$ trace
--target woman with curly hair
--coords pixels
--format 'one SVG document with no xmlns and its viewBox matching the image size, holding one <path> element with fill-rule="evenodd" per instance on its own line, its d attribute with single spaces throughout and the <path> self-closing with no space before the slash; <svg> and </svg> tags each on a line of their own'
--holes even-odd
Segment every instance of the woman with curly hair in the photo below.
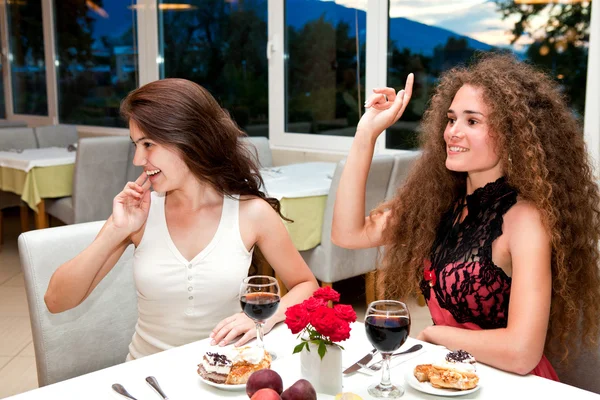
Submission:
<svg viewBox="0 0 600 400">
<path fill-rule="evenodd" d="M 405 89 L 397 94 L 390 88 L 376 89 L 366 103 L 367 111 L 359 123 L 337 193 L 332 232 L 333 242 L 348 249 L 386 245 L 378 280 L 386 298 L 404 298 L 421 290 L 425 297 L 434 323 L 418 336 L 422 340 L 470 352 L 481 362 L 518 374 L 530 373 L 556 380 L 557 375 L 544 354 L 551 354 L 563 361 L 582 343 L 590 346 L 597 343 L 600 327 L 600 289 L 598 241 L 600 237 L 600 195 L 593 178 L 581 130 L 559 90 L 549 77 L 511 56 L 497 54 L 481 58 L 469 68 L 456 68 L 443 75 L 423 119 L 421 133 L 422 155 L 395 197 L 364 218 L 365 186 L 376 139 L 382 131 L 397 121 L 410 101 L 413 77 L 409 75 Z"/>
</svg>

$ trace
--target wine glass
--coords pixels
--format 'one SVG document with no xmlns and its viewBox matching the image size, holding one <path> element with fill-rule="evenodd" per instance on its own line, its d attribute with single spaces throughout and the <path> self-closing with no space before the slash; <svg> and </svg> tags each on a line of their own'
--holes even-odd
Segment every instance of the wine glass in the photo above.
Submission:
<svg viewBox="0 0 600 400">
<path fill-rule="evenodd" d="M 273 277 L 261 275 L 247 277 L 243 280 L 240 289 L 240 302 L 243 312 L 250 318 L 255 321 L 256 327 L 257 346 L 264 350 L 263 329 L 263 325 L 268 319 L 274 315 L 278 308 L 280 300 L 280 292 L 277 280 Z M 276 359 L 275 354 L 271 353 L 272 359 Z"/>
<path fill-rule="evenodd" d="M 404 393 L 404 389 L 401 385 L 395 386 L 391 383 L 390 376 L 390 364 L 391 354 L 403 345 L 409 335 L 411 323 L 410 316 L 407 306 L 402 302 L 391 300 L 381 300 L 372 302 L 369 306 L 365 315 L 365 327 L 367 336 L 372 345 L 381 353 L 383 359 L 382 376 L 380 383 L 371 385 L 368 389 L 368 393 L 375 398 L 396 398 L 401 397 Z"/>
</svg>

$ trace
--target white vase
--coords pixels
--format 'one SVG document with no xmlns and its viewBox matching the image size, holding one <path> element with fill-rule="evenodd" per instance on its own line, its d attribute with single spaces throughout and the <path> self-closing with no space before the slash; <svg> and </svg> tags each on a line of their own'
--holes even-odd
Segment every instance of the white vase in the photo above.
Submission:
<svg viewBox="0 0 600 400">
<path fill-rule="evenodd" d="M 318 353 L 318 346 L 309 342 L 310 351 L 303 349 L 301 352 L 301 371 L 302 377 L 310 382 L 314 386 L 317 393 L 335 395 L 342 392 L 342 354 L 341 349 L 337 346 L 327 346 L 327 350 L 322 360 Z"/>
</svg>

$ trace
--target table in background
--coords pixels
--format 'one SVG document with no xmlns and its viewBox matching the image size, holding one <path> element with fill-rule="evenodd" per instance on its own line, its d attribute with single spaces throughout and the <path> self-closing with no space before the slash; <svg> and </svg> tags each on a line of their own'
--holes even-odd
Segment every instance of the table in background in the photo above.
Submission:
<svg viewBox="0 0 600 400">
<path fill-rule="evenodd" d="M 70 152 L 65 148 L 50 147 L 52 148 L 26 149 L 21 152 L 5 151 L 0 151 L 0 190 L 8 191 L 20 195 L 22 200 L 33 210 L 37 213 L 36 224 L 37 229 L 48 227 L 48 222 L 45 207 L 44 199 L 72 196 L 72 184 L 76 152 Z"/>
<path fill-rule="evenodd" d="M 284 222 L 294 245 L 300 251 L 306 250 L 316 247 L 321 241 L 321 235 L 324 213 L 336 163 L 320 162 L 311 162 L 268 168 L 260 171 L 265 184 L 265 189 L 268 196 L 276 198 L 280 201 L 282 214 L 295 222 Z"/>
<path fill-rule="evenodd" d="M 249 400 L 245 391 L 225 391 L 204 384 L 197 375 L 198 366 L 204 353 L 210 348 L 209 339 L 200 341 L 48 386 L 15 396 L 13 400 L 37 400 L 124 399 L 110 389 L 112 384 L 120 383 L 137 399 L 160 399 L 145 381 L 146 376 L 154 376 L 168 397 L 173 400 L 229 398 Z M 481 378 L 481 390 L 459 397 L 465 399 L 597 399 L 599 395 L 532 375 L 521 376 L 501 371 L 478 363 L 478 372 Z M 301 378 L 299 354 L 292 355 L 292 350 L 299 340 L 281 323 L 265 336 L 266 346 L 277 353 L 278 357 L 271 365 L 282 377 L 285 389 Z M 344 367 L 348 366 L 363 356 L 372 348 L 366 337 L 363 323 L 353 323 L 350 340 L 341 343 L 345 349 L 342 353 Z M 380 380 L 380 373 L 370 376 L 359 372 L 343 377 L 343 391 L 355 392 L 366 400 L 372 399 L 367 393 L 367 386 Z M 391 369 L 392 382 L 402 385 L 404 375 L 414 365 L 428 359 L 433 352 L 439 352 L 439 346 L 421 342 L 425 348 L 418 355 L 403 362 Z M 405 384 L 406 393 L 401 400 L 441 398 L 422 393 Z M 406 349 L 419 341 L 410 337 L 402 348 Z M 333 400 L 333 396 L 318 394 L 318 400 Z"/>
</svg>

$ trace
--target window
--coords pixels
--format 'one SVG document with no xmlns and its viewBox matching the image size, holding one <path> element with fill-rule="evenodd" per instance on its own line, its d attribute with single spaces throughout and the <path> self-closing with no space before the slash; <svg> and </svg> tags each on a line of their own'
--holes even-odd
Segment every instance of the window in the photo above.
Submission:
<svg viewBox="0 0 600 400">
<path fill-rule="evenodd" d="M 195 0 L 187 2 L 186 6 L 159 1 L 158 16 L 160 67 L 160 78 L 184 78 L 195 82 L 207 89 L 230 114 L 240 127 L 251 136 L 268 136 L 268 64 L 265 52 L 267 44 L 267 24 L 268 0 Z"/>
<path fill-rule="evenodd" d="M 387 131 L 386 148 L 407 149 L 416 148 L 417 128 L 437 80 L 441 73 L 454 66 L 468 63 L 476 51 L 490 51 L 507 50 L 513 52 L 520 58 L 534 63 L 555 78 L 569 98 L 574 113 L 583 120 L 586 86 L 591 6 L 590 2 L 524 0 L 483 2 L 475 0 L 460 0 L 450 3 L 417 0 L 412 2 L 392 2 L 389 11 L 389 27 L 387 85 L 396 88 L 402 88 L 409 72 L 415 72 L 415 82 L 412 99 L 401 120 Z"/>
<path fill-rule="evenodd" d="M 136 30 L 136 16 L 134 1 L 118 0 L 99 0 L 91 1 L 69 0 L 54 1 L 54 6 L 58 101 L 59 121 L 63 123 L 115 127 L 125 126 L 119 115 L 120 102 L 129 92 L 137 87 L 138 79 Z"/>
<path fill-rule="evenodd" d="M 333 1 L 295 0 L 285 0 L 285 132 L 319 134 L 338 136 L 354 136 L 356 125 L 362 114 L 364 101 L 366 34 L 366 1 L 355 1 L 362 9 L 346 6 Z"/>
<path fill-rule="evenodd" d="M 44 42 L 41 0 L 30 0 L 28 1 L 9 1 L 6 5 L 9 34 L 9 57 L 11 76 L 14 114 L 22 114 L 46 116 L 48 112 L 46 85 L 46 73 L 44 53 Z"/>
</svg>

